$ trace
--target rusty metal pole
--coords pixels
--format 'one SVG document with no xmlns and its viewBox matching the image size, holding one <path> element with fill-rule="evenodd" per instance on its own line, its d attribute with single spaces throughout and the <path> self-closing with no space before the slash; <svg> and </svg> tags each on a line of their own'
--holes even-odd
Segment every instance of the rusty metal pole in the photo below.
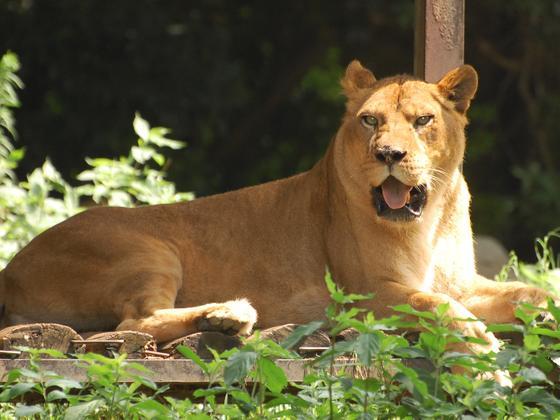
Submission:
<svg viewBox="0 0 560 420">
<path fill-rule="evenodd" d="M 465 4 L 464 0 L 415 0 L 415 33 L 414 74 L 419 77 L 429 82 L 436 82 L 450 70 L 464 63 L 464 18 Z"/>
</svg>

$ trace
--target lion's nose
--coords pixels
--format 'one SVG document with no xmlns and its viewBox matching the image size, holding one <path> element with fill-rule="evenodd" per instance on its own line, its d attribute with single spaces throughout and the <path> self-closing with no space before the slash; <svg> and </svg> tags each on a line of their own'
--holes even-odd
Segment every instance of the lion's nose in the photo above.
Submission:
<svg viewBox="0 0 560 420">
<path fill-rule="evenodd" d="M 405 151 L 394 149 L 388 146 L 383 147 L 378 149 L 375 153 L 375 157 L 380 161 L 387 164 L 387 165 L 391 165 L 399 162 L 406 156 L 407 152 Z"/>
</svg>

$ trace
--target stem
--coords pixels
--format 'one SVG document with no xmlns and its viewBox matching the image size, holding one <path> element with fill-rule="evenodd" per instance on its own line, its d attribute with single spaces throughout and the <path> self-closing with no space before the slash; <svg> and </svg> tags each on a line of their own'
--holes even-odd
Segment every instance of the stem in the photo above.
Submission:
<svg viewBox="0 0 560 420">
<path fill-rule="evenodd" d="M 208 383 L 207 390 L 210 390 L 213 384 L 214 380 L 213 376 L 211 372 L 210 371 L 207 375 L 208 379 Z M 207 405 L 208 405 L 208 398 L 207 394 L 204 398 L 203 403 L 203 410 L 206 414 L 207 409 L 208 409 Z M 226 403 L 227 405 L 227 400 L 228 394 L 226 391 L 225 398 Z"/>
<path fill-rule="evenodd" d="M 259 384 L 258 393 L 259 407 L 260 415 L 264 417 L 264 405 L 265 391 L 265 387 L 262 373 L 262 369 L 260 365 L 257 360 L 257 379 Z"/>
<path fill-rule="evenodd" d="M 257 381 L 256 381 L 254 382 L 253 383 L 251 393 L 251 399 L 253 399 L 254 400 L 256 395 L 257 387 Z"/>
<path fill-rule="evenodd" d="M 379 368 L 381 372 L 382 377 L 384 386 L 385 388 L 385 392 L 388 393 L 389 389 L 389 385 L 388 376 L 386 373 L 386 371 L 384 363 L 382 357 L 379 361 Z"/>
<path fill-rule="evenodd" d="M 329 370 L 328 384 L 329 404 L 329 419 L 334 419 L 333 397 L 332 388 L 332 379 L 334 376 L 334 341 L 332 337 L 330 338 L 331 344 L 331 354 Z"/>
<path fill-rule="evenodd" d="M 367 368 L 366 373 L 366 377 L 364 385 L 364 393 L 363 412 L 364 418 L 366 418 L 368 401 L 368 381 L 370 378 L 370 365 L 368 365 Z"/>
<path fill-rule="evenodd" d="M 440 376 L 441 371 L 441 367 L 439 361 L 438 362 L 436 366 L 435 375 L 434 394 L 434 398 L 438 399 L 438 392 Z"/>
<path fill-rule="evenodd" d="M 107 417 L 112 418 L 113 416 L 113 411 L 118 385 L 116 385 L 113 389 L 111 400 L 109 408 L 109 416 Z M 114 380 L 115 384 L 118 384 L 118 380 L 120 376 L 119 369 L 120 366 L 117 364 L 115 372 L 115 378 Z"/>
</svg>

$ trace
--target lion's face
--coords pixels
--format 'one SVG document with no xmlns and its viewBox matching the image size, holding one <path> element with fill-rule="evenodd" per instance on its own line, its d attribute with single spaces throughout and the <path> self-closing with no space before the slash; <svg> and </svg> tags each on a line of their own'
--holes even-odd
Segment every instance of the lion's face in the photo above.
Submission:
<svg viewBox="0 0 560 420">
<path fill-rule="evenodd" d="M 464 66 L 449 73 L 437 84 L 430 84 L 404 75 L 376 81 L 371 73 L 356 62 L 352 62 L 342 83 L 348 97 L 347 112 L 342 129 L 344 148 L 344 165 L 354 180 L 370 193 L 378 216 L 395 221 L 411 221 L 419 218 L 432 195 L 444 190 L 452 175 L 462 161 L 465 147 L 464 127 L 466 123 L 465 112 L 477 86 L 476 72 L 470 67 Z"/>
</svg>

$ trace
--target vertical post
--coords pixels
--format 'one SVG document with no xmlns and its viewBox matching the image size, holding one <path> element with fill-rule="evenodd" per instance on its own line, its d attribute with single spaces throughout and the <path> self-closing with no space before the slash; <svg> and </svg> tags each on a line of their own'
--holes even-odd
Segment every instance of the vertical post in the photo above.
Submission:
<svg viewBox="0 0 560 420">
<path fill-rule="evenodd" d="M 464 63 L 464 20 L 465 0 L 415 0 L 415 11 L 414 74 L 419 77 L 429 82 L 436 82 L 450 70 Z"/>
</svg>

